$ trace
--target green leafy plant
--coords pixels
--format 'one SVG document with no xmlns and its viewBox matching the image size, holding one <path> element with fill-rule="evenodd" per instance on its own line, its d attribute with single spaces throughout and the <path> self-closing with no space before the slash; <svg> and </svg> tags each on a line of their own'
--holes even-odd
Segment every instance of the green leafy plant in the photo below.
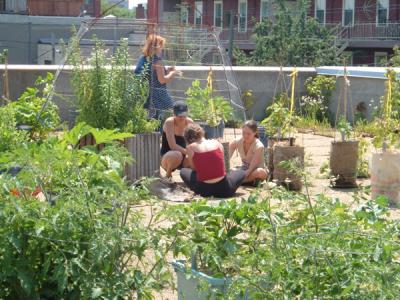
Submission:
<svg viewBox="0 0 400 300">
<path fill-rule="evenodd" d="M 272 137 L 274 136 L 278 136 L 282 137 L 289 133 L 293 122 L 296 120 L 296 116 L 290 113 L 287 94 L 284 93 L 275 100 L 273 104 L 268 107 L 266 111 L 267 116 L 261 123 L 261 125 L 265 126 L 267 134 Z"/>
<path fill-rule="evenodd" d="M 367 159 L 366 156 L 368 152 L 370 143 L 365 138 L 361 138 L 359 141 L 358 153 L 357 172 L 357 177 L 360 178 L 370 178 L 369 163 Z"/>
<path fill-rule="evenodd" d="M 8 151 L 13 149 L 21 144 L 25 143 L 27 138 L 27 134 L 23 131 L 17 130 L 17 124 L 15 116 L 15 112 L 11 105 L 6 105 L 8 106 L 0 107 L 0 152 Z"/>
<path fill-rule="evenodd" d="M 132 62 L 129 56 L 128 49 L 128 41 L 122 40 L 114 55 L 108 55 L 104 45 L 101 41 L 94 39 L 95 46 L 91 56 L 87 59 L 81 56 L 79 40 L 76 36 L 72 40 L 71 45 L 72 49 L 70 59 L 70 63 L 74 66 L 72 74 L 72 84 L 77 100 L 79 112 L 79 120 L 97 128 L 116 129 L 133 133 L 143 133 L 155 131 L 160 123 L 154 120 L 148 120 L 148 115 L 144 105 L 147 100 L 149 89 L 147 80 L 143 80 L 142 76 L 136 76 L 130 69 Z"/>
<path fill-rule="evenodd" d="M 337 126 L 337 129 L 340 133 L 342 138 L 342 141 L 344 141 L 350 138 L 350 135 L 352 131 L 352 127 L 350 123 L 348 122 L 344 116 L 341 116 L 339 119 Z"/>
<path fill-rule="evenodd" d="M 331 96 L 336 84 L 336 78 L 331 76 L 318 75 L 314 77 L 310 77 L 306 80 L 305 85 L 307 92 L 308 95 L 314 97 L 321 97 L 321 96 L 328 100 Z"/>
<path fill-rule="evenodd" d="M 244 105 L 246 112 L 247 117 L 251 119 L 252 119 L 252 116 L 250 116 L 250 111 L 253 107 L 254 104 L 256 100 L 255 96 L 253 95 L 253 91 L 251 90 L 245 90 L 242 94 L 242 101 Z"/>
<path fill-rule="evenodd" d="M 268 196 L 254 195 L 245 201 L 224 201 L 216 205 L 210 205 L 203 202 L 196 202 L 186 206 L 172 206 L 167 214 L 174 224 L 168 229 L 174 233 L 179 232 L 180 237 L 173 253 L 178 256 L 184 255 L 188 260 L 195 254 L 199 270 L 210 276 L 227 278 L 229 283 L 221 297 L 225 299 L 234 299 L 245 296 L 253 299 L 338 298 L 370 299 L 383 298 L 395 298 L 400 284 L 397 274 L 400 270 L 399 258 L 398 231 L 397 222 L 388 219 L 388 201 L 383 198 L 364 202 L 354 210 L 348 205 L 338 200 L 321 195 L 311 198 L 306 194 L 293 194 L 281 188 L 274 187 L 267 190 Z M 188 265 L 188 277 L 192 274 Z M 289 163 L 288 167 L 298 168 Z M 387 280 L 381 280 L 383 275 Z"/>
<path fill-rule="evenodd" d="M 192 81 L 192 85 L 186 92 L 187 98 L 187 102 L 191 115 L 195 120 L 200 121 L 204 121 L 209 125 L 213 127 L 219 125 L 222 121 L 226 122 L 233 115 L 233 110 L 228 100 L 227 100 L 221 96 L 215 96 L 211 87 L 207 86 L 204 88 L 202 88 L 199 80 Z"/>
<path fill-rule="evenodd" d="M 144 192 L 138 187 L 128 187 L 121 175 L 130 156 L 118 141 L 132 135 L 111 130 L 99 130 L 82 123 L 60 137 L 55 137 L 21 146 L 16 149 L 1 156 L 0 160 L 24 166 L 15 178 L 1 173 L 0 202 L 0 267 L 2 271 L 0 275 L 0 298 L 9 299 L 151 299 L 154 291 L 161 289 L 170 279 L 169 271 L 166 267 L 166 256 L 173 242 L 163 237 L 156 223 L 156 218 L 152 215 L 151 220 L 144 221 L 142 213 L 133 207 L 141 201 Z M 100 141 L 106 145 L 100 153 L 94 146 L 77 147 L 80 138 L 90 132 Z"/>
<path fill-rule="evenodd" d="M 274 20 L 266 19 L 261 22 L 257 23 L 254 29 L 255 49 L 251 54 L 255 65 L 300 66 L 308 66 L 335 65 L 338 61 L 338 53 L 335 44 L 335 36 L 329 28 L 323 26 L 314 18 L 309 17 L 309 10 L 310 2 L 304 0 L 296 2 L 297 6 L 294 8 L 289 5 L 283 0 L 273 0 L 274 10 Z"/>
<path fill-rule="evenodd" d="M 10 104 L 15 114 L 15 118 L 17 126 L 27 126 L 29 129 L 29 135 L 32 140 L 41 139 L 45 138 L 49 133 L 55 130 L 60 123 L 60 120 L 58 112 L 58 108 L 53 102 L 48 100 L 49 95 L 53 89 L 53 85 L 54 75 L 48 72 L 46 78 L 43 78 L 39 76 L 35 83 L 35 87 L 28 87 L 24 93 L 20 96 L 18 100 L 13 102 Z"/>
</svg>

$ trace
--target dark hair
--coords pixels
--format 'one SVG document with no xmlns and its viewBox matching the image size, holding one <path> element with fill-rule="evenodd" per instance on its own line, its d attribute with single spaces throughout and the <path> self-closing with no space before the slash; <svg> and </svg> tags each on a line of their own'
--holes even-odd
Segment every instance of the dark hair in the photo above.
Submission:
<svg viewBox="0 0 400 300">
<path fill-rule="evenodd" d="M 259 138 L 258 126 L 257 122 L 253 120 L 249 120 L 248 122 L 247 120 L 243 126 L 243 128 L 246 127 L 250 129 L 255 133 L 255 137 L 258 138 Z"/>
<path fill-rule="evenodd" d="M 187 143 L 190 144 L 195 142 L 204 137 L 204 130 L 197 124 L 190 124 L 185 128 L 184 133 L 184 137 Z"/>
</svg>

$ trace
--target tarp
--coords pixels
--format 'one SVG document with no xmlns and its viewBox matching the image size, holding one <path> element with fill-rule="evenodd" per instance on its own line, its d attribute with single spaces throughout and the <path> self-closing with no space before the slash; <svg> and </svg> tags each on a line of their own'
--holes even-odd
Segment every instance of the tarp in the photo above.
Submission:
<svg viewBox="0 0 400 300">
<path fill-rule="evenodd" d="M 370 78 L 379 79 L 384 79 L 382 80 L 388 79 L 384 76 L 387 72 L 387 68 L 381 67 L 347 67 L 347 73 L 348 77 Z M 319 75 L 343 76 L 344 76 L 344 66 L 333 66 L 331 67 L 318 67 L 316 68 L 318 76 Z M 400 80 L 400 68 L 392 68 L 398 73 L 398 77 Z"/>
</svg>

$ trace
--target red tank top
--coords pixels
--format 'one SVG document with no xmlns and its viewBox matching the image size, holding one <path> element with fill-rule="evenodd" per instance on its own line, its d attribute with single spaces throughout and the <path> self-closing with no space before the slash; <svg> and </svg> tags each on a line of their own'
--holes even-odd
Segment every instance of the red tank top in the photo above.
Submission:
<svg viewBox="0 0 400 300">
<path fill-rule="evenodd" d="M 223 152 L 219 148 L 214 150 L 206 152 L 201 153 L 195 152 L 193 158 L 193 162 L 196 169 L 197 175 L 197 180 L 202 182 L 215 179 L 220 177 L 224 177 L 226 175 Z"/>
</svg>

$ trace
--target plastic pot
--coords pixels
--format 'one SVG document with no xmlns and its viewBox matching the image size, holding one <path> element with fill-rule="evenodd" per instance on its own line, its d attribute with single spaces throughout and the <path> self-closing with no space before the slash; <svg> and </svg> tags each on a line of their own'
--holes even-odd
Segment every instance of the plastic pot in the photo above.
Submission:
<svg viewBox="0 0 400 300">
<path fill-rule="evenodd" d="M 386 151 L 388 152 L 373 153 L 371 163 L 371 195 L 372 199 L 376 199 L 379 196 L 384 196 L 388 198 L 391 205 L 394 206 L 398 206 L 400 203 L 400 153 L 398 152 Z"/>
</svg>

